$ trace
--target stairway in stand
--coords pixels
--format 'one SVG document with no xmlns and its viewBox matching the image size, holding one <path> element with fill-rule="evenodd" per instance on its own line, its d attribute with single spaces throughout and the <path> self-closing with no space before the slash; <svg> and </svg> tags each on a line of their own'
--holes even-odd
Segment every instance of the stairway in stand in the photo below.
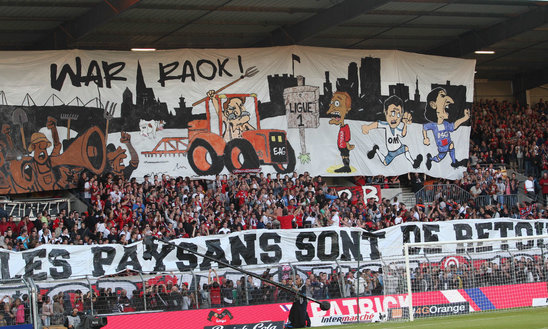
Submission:
<svg viewBox="0 0 548 329">
<path fill-rule="evenodd" d="M 415 195 L 411 190 L 411 188 L 405 187 L 403 189 L 402 187 L 402 192 L 398 199 L 401 203 L 405 204 L 406 208 L 406 209 L 410 209 L 416 205 L 416 200 Z"/>
</svg>

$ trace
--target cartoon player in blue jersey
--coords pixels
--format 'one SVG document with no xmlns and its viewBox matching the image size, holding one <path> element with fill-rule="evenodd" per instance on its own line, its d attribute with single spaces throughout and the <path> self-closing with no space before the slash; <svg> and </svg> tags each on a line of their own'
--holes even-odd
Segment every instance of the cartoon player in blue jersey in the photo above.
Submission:
<svg viewBox="0 0 548 329">
<path fill-rule="evenodd" d="M 418 168 L 423 158 L 420 153 L 415 159 L 412 158 L 407 145 L 402 144 L 402 138 L 406 136 L 407 132 L 407 125 L 411 123 L 412 119 L 411 113 L 403 111 L 403 102 L 398 96 L 392 95 L 384 101 L 384 112 L 386 121 L 380 121 L 362 126 L 362 134 L 368 134 L 371 129 L 384 129 L 385 141 L 386 147 L 388 151 L 386 155 L 381 152 L 378 145 L 374 145 L 372 150 L 367 153 L 368 158 L 372 159 L 376 154 L 384 165 L 387 166 L 399 155 L 404 154 L 406 159 L 410 162 L 414 169 Z"/>
<path fill-rule="evenodd" d="M 451 133 L 455 131 L 460 126 L 470 118 L 470 109 L 464 109 L 464 116 L 453 123 L 446 121 L 449 116 L 448 112 L 449 106 L 455 102 L 447 93 L 443 87 L 438 87 L 431 90 L 427 97 L 425 109 L 425 118 L 430 122 L 423 125 L 423 129 L 424 145 L 430 145 L 430 140 L 427 133 L 430 129 L 433 133 L 435 142 L 438 149 L 438 155 L 432 156 L 429 152 L 427 155 L 426 166 L 429 171 L 432 165 L 432 161 L 439 163 L 449 154 L 451 158 L 451 166 L 455 168 L 466 165 L 467 159 L 457 161 L 455 157 L 455 151 L 454 144 L 451 139 Z"/>
</svg>

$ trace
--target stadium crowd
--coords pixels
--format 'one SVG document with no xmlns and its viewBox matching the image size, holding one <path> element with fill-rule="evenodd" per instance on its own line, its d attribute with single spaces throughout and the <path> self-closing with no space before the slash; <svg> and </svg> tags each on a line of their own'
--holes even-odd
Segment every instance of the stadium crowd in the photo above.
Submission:
<svg viewBox="0 0 548 329">
<path fill-rule="evenodd" d="M 312 227 L 339 226 L 359 227 L 372 231 L 411 221 L 440 221 L 464 218 L 485 218 L 506 217 L 528 219 L 548 218 L 546 199 L 548 195 L 548 155 L 547 122 L 548 102 L 540 102 L 532 107 L 494 101 L 480 101 L 473 107 L 469 165 L 462 179 L 455 181 L 429 178 L 417 173 L 399 177 L 357 177 L 357 183 L 383 185 L 400 182 L 408 183 L 416 193 L 429 184 L 454 184 L 469 192 L 470 200 L 458 202 L 435 185 L 431 189 L 434 201 L 428 205 L 419 198 L 416 205 L 408 207 L 396 199 L 365 200 L 360 196 L 352 199 L 328 185 L 322 176 L 313 177 L 307 173 L 219 175 L 213 180 L 195 180 L 165 175 L 145 176 L 141 183 L 134 178 L 128 180 L 109 174 L 100 177 L 83 173 L 80 179 L 78 190 L 89 211 L 49 213 L 44 211 L 34 222 L 27 216 L 18 221 L 12 216 L 3 217 L 0 222 L 0 248 L 18 251 L 30 249 L 43 244 L 66 244 L 83 245 L 117 243 L 126 245 L 141 240 L 148 235 L 172 239 L 221 234 L 250 229 L 292 229 Z M 219 277 L 212 271 L 207 285 L 190 290 L 188 285 L 152 285 L 143 291 L 130 294 L 102 290 L 97 294 L 78 294 L 77 298 L 58 295 L 41 299 L 43 323 L 64 323 L 73 315 L 88 309 L 85 305 L 93 302 L 100 309 L 144 309 L 142 294 L 147 294 L 148 309 L 188 309 L 200 304 L 214 306 L 236 304 L 245 299 L 248 304 L 291 300 L 290 294 L 264 283 L 259 284 L 246 277 L 234 282 Z M 303 279 L 309 295 L 316 299 L 379 293 L 383 287 L 383 271 L 369 271 L 312 275 Z M 479 280 L 505 274 L 504 267 L 466 271 L 455 269 L 444 270 L 425 267 L 414 273 L 413 290 L 422 291 L 442 286 L 461 287 L 474 278 Z M 24 323 L 26 299 L 6 297 L 2 301 L 4 311 L 0 315 L 0 325 Z M 507 175 L 506 169 L 513 169 L 528 176 L 526 182 L 519 182 L 515 174 Z M 517 202 L 520 188 L 529 196 L 529 202 Z M 294 283 L 288 278 L 281 282 L 290 286 Z M 356 284 L 356 276 L 360 276 L 364 284 Z"/>
<path fill-rule="evenodd" d="M 0 247 L 12 250 L 27 250 L 42 244 L 68 244 L 83 245 L 113 243 L 128 244 L 138 241 L 149 235 L 171 239 L 223 234 L 242 230 L 279 228 L 286 229 L 309 227 L 339 226 L 360 227 L 369 230 L 377 230 L 408 221 L 434 221 L 464 218 L 487 218 L 502 217 L 525 218 L 545 218 L 548 214 L 540 204 L 531 201 L 513 205 L 497 201 L 497 195 L 515 196 L 512 186 L 520 185 L 514 177 L 498 177 L 501 171 L 478 168 L 470 171 L 458 184 L 469 190 L 472 195 L 489 195 L 493 201 L 486 204 L 475 204 L 474 198 L 461 204 L 446 198 L 441 192 L 434 203 L 428 206 L 421 203 L 409 208 L 395 199 L 365 200 L 361 197 L 351 201 L 345 193 L 339 194 L 320 177 L 313 178 L 306 173 L 273 177 L 269 174 L 220 176 L 211 181 L 174 178 L 164 175 L 151 179 L 147 176 L 141 185 L 133 179 L 126 181 L 109 174 L 102 178 L 94 176 L 84 182 L 84 199 L 90 203 L 89 211 L 81 213 L 62 210 L 57 214 L 42 213 L 34 222 L 26 215 L 17 224 L 12 216 L 2 218 L 0 224 Z M 413 184 L 420 184 L 413 180 L 420 179 L 420 174 L 412 178 Z"/>
<path fill-rule="evenodd" d="M 435 180 L 436 184 L 455 184 L 470 192 L 471 198 L 459 203 L 442 191 L 433 190 L 435 198 L 428 207 L 419 198 L 416 206 L 408 207 L 396 199 L 368 200 L 359 197 L 350 200 L 345 193 L 340 195 L 321 176 L 313 177 L 307 173 L 286 175 L 268 174 L 219 175 L 213 180 L 196 180 L 165 175 L 145 176 L 141 184 L 134 178 L 127 180 L 110 173 L 100 177 L 82 173 L 79 183 L 80 196 L 89 206 L 88 211 L 80 213 L 62 211 L 56 214 L 44 212 L 33 222 L 26 216 L 18 222 L 11 215 L 0 220 L 0 247 L 12 250 L 27 250 L 42 244 L 75 244 L 82 245 L 112 243 L 129 244 L 150 235 L 172 238 L 185 238 L 253 229 L 318 227 L 327 226 L 356 226 L 371 230 L 381 229 L 408 221 L 432 221 L 471 218 L 511 217 L 516 218 L 546 218 L 548 214 L 545 204 L 548 193 L 548 156 L 547 121 L 548 103 L 541 101 L 532 107 L 494 101 L 478 101 L 473 108 L 469 166 L 462 179 L 453 182 L 442 179 Z M 358 177 L 357 181 L 362 184 L 387 184 L 397 182 L 407 177 Z M 413 193 L 425 187 L 426 175 L 414 173 L 408 177 Z M 515 174 L 507 176 L 505 170 L 512 168 L 529 176 L 523 184 L 518 181 Z M 530 202 L 517 203 L 519 189 L 523 189 L 530 198 Z"/>
</svg>

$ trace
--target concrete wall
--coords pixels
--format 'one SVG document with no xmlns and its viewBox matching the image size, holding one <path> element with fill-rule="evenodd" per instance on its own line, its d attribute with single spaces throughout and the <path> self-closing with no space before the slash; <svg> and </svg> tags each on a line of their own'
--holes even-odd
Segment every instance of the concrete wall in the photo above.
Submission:
<svg viewBox="0 0 548 329">
<path fill-rule="evenodd" d="M 495 81 L 483 79 L 475 79 L 474 101 L 478 101 L 481 99 L 496 99 L 499 101 L 507 100 L 509 102 L 514 102 L 514 99 L 511 81 Z M 541 98 L 545 101 L 548 100 L 548 84 L 527 91 L 527 102 L 531 105 L 538 103 Z"/>
<path fill-rule="evenodd" d="M 499 101 L 507 100 L 509 102 L 513 102 L 514 100 L 511 83 L 511 81 L 495 81 L 480 79 L 476 79 L 475 83 L 474 92 L 474 102 L 478 101 L 481 99 L 496 99 Z"/>
<path fill-rule="evenodd" d="M 531 105 L 538 103 L 541 98 L 542 98 L 544 102 L 548 100 L 548 84 L 529 90 L 528 93 L 528 100 Z"/>
</svg>

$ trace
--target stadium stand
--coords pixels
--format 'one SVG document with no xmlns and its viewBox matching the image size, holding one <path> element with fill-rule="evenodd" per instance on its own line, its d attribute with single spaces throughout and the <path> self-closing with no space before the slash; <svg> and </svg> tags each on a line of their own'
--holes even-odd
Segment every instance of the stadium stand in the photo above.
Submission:
<svg viewBox="0 0 548 329">
<path fill-rule="evenodd" d="M 307 173 L 287 175 L 269 174 L 220 175 L 213 180 L 192 180 L 187 177 L 145 176 L 141 183 L 135 179 L 125 180 L 111 174 L 101 177 L 85 174 L 81 176 L 80 189 L 75 193 L 89 208 L 84 212 L 62 210 L 57 213 L 42 212 L 34 222 L 28 217 L 3 216 L 0 223 L 0 248 L 17 251 L 31 249 L 42 244 L 66 244 L 85 245 L 115 243 L 126 245 L 150 235 L 171 239 L 221 234 L 250 229 L 321 227 L 336 225 L 362 228 L 372 231 L 411 221 L 443 221 L 455 219 L 504 217 L 527 219 L 548 218 L 546 203 L 548 191 L 547 103 L 540 102 L 531 107 L 492 100 L 478 102 L 474 105 L 469 164 L 463 178 L 456 181 L 429 178 L 419 174 L 392 178 L 378 177 L 360 177 L 355 181 L 384 186 L 408 184 L 416 195 L 416 205 L 408 208 L 404 203 L 385 198 L 378 200 L 349 200 L 346 195 L 341 195 L 321 177 L 312 177 Z M 40 299 L 42 320 L 53 328 L 62 326 L 73 308 L 83 312 L 92 304 L 97 313 L 159 309 L 178 310 L 200 307 L 271 303 L 292 300 L 286 292 L 264 283 L 258 284 L 243 276 L 235 282 L 219 276 L 215 272 L 207 285 L 190 290 L 187 284 L 178 285 L 171 282 L 151 284 L 139 291 L 114 293 L 111 289 L 100 289 L 98 294 L 80 294 L 69 298 L 61 292 L 50 300 Z M 467 287 L 472 280 L 476 283 L 510 282 L 509 272 L 519 273 L 518 282 L 543 282 L 547 268 L 530 259 L 517 262 L 515 271 L 511 271 L 508 263 L 501 267 L 486 262 L 482 268 L 438 268 L 426 266 L 417 268 L 412 285 L 413 292 Z M 383 272 L 371 270 L 312 274 L 305 278 L 307 294 L 317 299 L 382 294 Z M 28 323 L 27 301 L 6 296 L 2 299 L 0 324 Z M 282 284 L 293 285 L 290 278 L 282 280 Z M 356 282 L 359 275 L 362 285 Z M 273 277 L 266 271 L 265 277 Z"/>
</svg>

